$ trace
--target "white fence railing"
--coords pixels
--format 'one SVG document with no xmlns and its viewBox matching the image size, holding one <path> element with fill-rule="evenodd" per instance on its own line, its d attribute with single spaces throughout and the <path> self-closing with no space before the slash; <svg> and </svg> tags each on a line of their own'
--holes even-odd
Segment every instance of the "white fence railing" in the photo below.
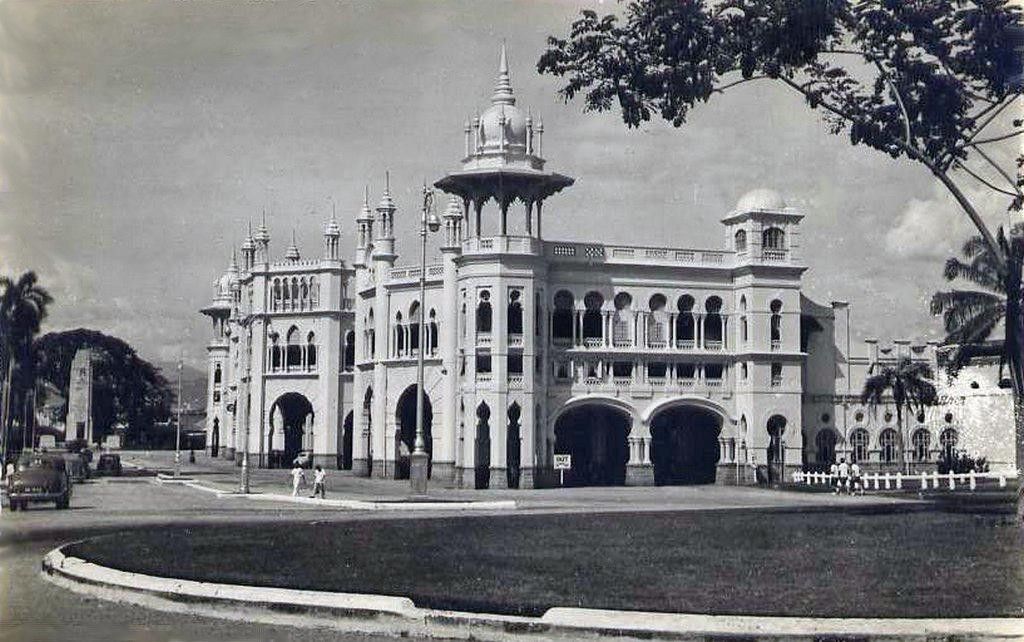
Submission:
<svg viewBox="0 0 1024 642">
<path fill-rule="evenodd" d="M 862 474 L 860 478 L 864 490 L 935 489 L 956 490 L 960 487 L 975 491 L 979 480 L 997 480 L 1000 488 L 1006 488 L 1008 479 L 1017 479 L 1017 473 L 1013 471 L 978 473 L 974 472 L 955 474 L 951 472 L 942 474 L 936 472 L 905 475 L 901 473 L 876 473 Z M 835 485 L 839 478 L 828 473 L 805 473 L 797 471 L 792 474 L 793 482 L 808 485 Z"/>
</svg>

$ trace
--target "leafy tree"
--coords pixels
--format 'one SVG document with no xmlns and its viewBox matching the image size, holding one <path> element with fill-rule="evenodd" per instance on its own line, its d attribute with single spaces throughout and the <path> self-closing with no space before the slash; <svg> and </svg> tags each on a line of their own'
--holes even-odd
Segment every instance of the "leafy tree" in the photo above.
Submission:
<svg viewBox="0 0 1024 642">
<path fill-rule="evenodd" d="M 1024 329 L 1020 297 L 1021 257 L 1005 234 L 994 233 L 984 222 L 978 202 L 962 189 L 964 181 L 977 181 L 987 195 L 1005 196 L 1009 210 L 1020 211 L 1024 195 L 1018 173 L 1024 158 L 1016 158 L 1016 167 L 1004 167 L 991 152 L 991 146 L 1024 134 L 1023 121 L 1008 117 L 1021 102 L 1020 56 L 1015 50 L 1022 38 L 1021 10 L 1004 0 L 638 0 L 625 6 L 620 16 L 583 11 L 566 38 L 550 37 L 537 70 L 566 79 L 559 92 L 567 101 L 583 93 L 586 110 L 607 111 L 618 105 L 626 126 L 635 127 L 657 115 L 681 127 L 692 108 L 747 82 L 773 82 L 801 96 L 809 108 L 821 114 L 832 134 L 845 134 L 853 145 L 864 145 L 892 157 L 908 160 L 926 169 L 941 183 L 974 225 L 1008 297 L 1005 315 L 1009 328 L 1003 348 L 1010 368 L 1015 401 L 1017 466 L 1024 466 L 1024 363 L 1022 337 Z"/>
<path fill-rule="evenodd" d="M 937 392 L 931 381 L 933 374 L 931 368 L 925 363 L 913 361 L 903 356 L 895 366 L 883 366 L 879 372 L 870 374 L 874 369 L 874 365 L 869 372 L 869 376 L 865 382 L 862 394 L 863 401 L 876 408 L 888 402 L 890 397 L 895 406 L 897 417 L 899 457 L 900 469 L 906 474 L 906 454 L 903 423 L 904 410 L 913 415 L 915 410 L 920 412 L 937 402 Z"/>
<path fill-rule="evenodd" d="M 6 461 L 9 444 L 11 411 L 16 375 L 20 381 L 31 380 L 31 348 L 34 337 L 38 334 L 52 299 L 51 295 L 38 284 L 36 274 L 28 270 L 16 280 L 0 275 L 0 362 L 3 368 L 4 391 L 2 412 L 0 416 L 0 462 Z"/>
<path fill-rule="evenodd" d="M 1013 345 L 1019 341 L 1017 326 L 1005 322 L 1011 302 L 1021 300 L 1021 283 L 1018 272 L 1016 278 L 1011 278 L 1013 273 L 1000 272 L 996 258 L 980 236 L 973 236 L 963 246 L 961 252 L 965 260 L 952 257 L 945 263 L 944 276 L 948 281 L 965 280 L 975 285 L 977 289 L 955 289 L 934 293 L 931 302 L 931 313 L 942 316 L 948 344 L 955 346 L 949 356 L 946 368 L 949 374 L 955 376 L 981 348 L 980 344 L 988 340 L 1001 323 L 1003 327 L 1003 345 Z M 999 230 L 999 242 L 1006 247 L 1011 257 L 1018 262 L 1024 257 L 1024 224 L 1018 223 L 1012 227 L 1009 240 Z M 1003 352 L 1001 366 L 1005 364 L 1007 354 Z"/>
<path fill-rule="evenodd" d="M 134 349 L 124 341 L 93 330 L 77 329 L 47 334 L 37 340 L 34 347 L 35 365 L 38 376 L 59 389 L 62 395 L 67 396 L 71 366 L 75 353 L 81 348 L 87 347 L 93 349 L 93 422 L 97 440 L 108 434 L 115 424 L 122 423 L 127 426 L 126 442 L 134 444 L 144 443 L 155 422 L 168 420 L 174 395 L 169 383 L 157 367 L 138 356 Z"/>
</svg>

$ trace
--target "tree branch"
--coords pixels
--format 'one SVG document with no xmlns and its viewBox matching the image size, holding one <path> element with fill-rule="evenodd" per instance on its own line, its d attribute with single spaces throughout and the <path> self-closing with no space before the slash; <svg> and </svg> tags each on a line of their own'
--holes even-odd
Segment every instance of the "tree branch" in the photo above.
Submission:
<svg viewBox="0 0 1024 642">
<path fill-rule="evenodd" d="M 724 93 L 726 90 L 744 83 L 757 80 L 769 79 L 770 77 L 766 75 L 756 75 L 748 78 L 743 78 L 737 81 L 731 82 L 714 89 L 714 93 Z M 731 70 L 725 73 L 730 73 L 738 70 Z"/>
<path fill-rule="evenodd" d="M 1020 192 L 1015 193 L 1007 191 L 994 185 L 973 171 L 960 161 L 956 161 L 955 166 L 964 171 L 972 177 L 986 186 L 995 191 L 1013 198 L 1017 198 L 1020 196 Z"/>
<path fill-rule="evenodd" d="M 976 148 L 980 145 L 1002 141 L 1019 135 L 1024 133 L 1024 128 L 1010 133 L 995 137 L 974 141 L 966 144 L 965 146 L 972 146 Z"/>
<path fill-rule="evenodd" d="M 1005 170 L 990 157 L 980 148 L 975 148 L 975 151 L 995 169 L 1007 182 L 1016 192 L 1018 196 L 1024 196 L 1024 192 L 1022 192 L 1017 183 Z"/>
<path fill-rule="evenodd" d="M 893 95 L 902 113 L 904 128 L 904 141 L 908 147 L 912 147 L 910 123 L 908 113 L 901 95 L 892 81 L 890 77 L 885 71 L 880 62 L 876 59 L 872 59 L 879 73 L 889 86 L 890 91 Z"/>
</svg>

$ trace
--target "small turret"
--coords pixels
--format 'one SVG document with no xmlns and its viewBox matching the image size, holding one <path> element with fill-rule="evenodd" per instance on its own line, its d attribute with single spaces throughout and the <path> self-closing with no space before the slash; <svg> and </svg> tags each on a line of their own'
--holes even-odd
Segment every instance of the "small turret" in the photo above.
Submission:
<svg viewBox="0 0 1024 642">
<path fill-rule="evenodd" d="M 324 258 L 328 260 L 340 260 L 339 250 L 340 228 L 336 218 L 336 214 L 333 202 L 332 203 L 332 210 L 331 217 L 325 229 L 324 236 Z"/>
<path fill-rule="evenodd" d="M 395 241 L 393 231 L 394 215 L 396 207 L 390 193 L 389 174 L 386 174 L 386 184 L 384 192 L 376 209 L 378 221 L 380 225 L 374 242 L 373 253 L 374 258 L 393 262 L 396 257 L 394 251 Z"/>
<path fill-rule="evenodd" d="M 443 215 L 444 232 L 445 234 L 442 249 L 457 249 L 461 247 L 462 235 L 463 205 L 460 199 L 456 196 L 452 196 Z"/>
<path fill-rule="evenodd" d="M 369 187 L 367 186 L 364 192 L 364 198 L 361 210 L 356 219 L 357 225 L 357 240 L 355 265 L 360 266 L 365 266 L 369 258 L 368 254 L 372 245 L 373 237 L 373 225 L 374 221 L 373 212 L 369 204 Z"/>
<path fill-rule="evenodd" d="M 243 263 L 243 269 L 247 272 L 251 271 L 255 264 L 255 257 L 256 245 L 253 236 L 251 222 L 251 220 L 248 225 L 247 235 L 242 244 L 241 248 Z"/>
<path fill-rule="evenodd" d="M 292 233 L 292 238 L 290 246 L 287 249 L 285 255 L 285 259 L 291 261 L 295 262 L 300 260 L 300 254 L 296 243 L 295 232 L 293 228 Z"/>
<path fill-rule="evenodd" d="M 266 223 L 266 214 L 264 209 L 261 218 L 261 222 L 256 232 L 255 239 L 258 260 L 264 264 L 269 263 L 269 249 L 270 235 Z"/>
</svg>

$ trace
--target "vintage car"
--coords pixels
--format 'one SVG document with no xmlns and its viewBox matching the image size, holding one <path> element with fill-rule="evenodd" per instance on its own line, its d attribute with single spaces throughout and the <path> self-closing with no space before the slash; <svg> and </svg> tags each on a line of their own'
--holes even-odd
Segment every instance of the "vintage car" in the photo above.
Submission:
<svg viewBox="0 0 1024 642">
<path fill-rule="evenodd" d="M 122 466 L 119 454 L 109 453 L 101 453 L 98 458 L 96 468 L 96 475 L 120 476 L 122 473 Z"/>
<path fill-rule="evenodd" d="M 39 453 L 25 453 L 18 458 L 14 472 L 7 476 L 6 485 L 6 493 L 11 510 L 25 509 L 30 502 L 46 502 L 53 501 L 58 509 L 65 509 L 69 507 L 72 490 L 72 485 L 63 456 L 59 454 Z"/>
</svg>

